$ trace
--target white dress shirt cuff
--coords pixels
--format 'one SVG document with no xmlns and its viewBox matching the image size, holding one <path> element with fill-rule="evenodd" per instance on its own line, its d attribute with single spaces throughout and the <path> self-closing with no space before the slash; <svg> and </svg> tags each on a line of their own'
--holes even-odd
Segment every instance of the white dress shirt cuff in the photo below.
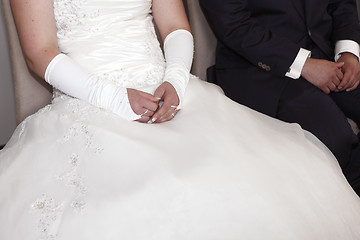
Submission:
<svg viewBox="0 0 360 240">
<path fill-rule="evenodd" d="M 290 67 L 288 71 L 285 75 L 287 77 L 293 78 L 294 79 L 298 79 L 301 75 L 302 69 L 307 59 L 307 58 L 311 56 L 311 51 L 301 48 L 300 49 L 294 61 Z"/>
<path fill-rule="evenodd" d="M 339 58 L 340 58 L 342 53 L 347 52 L 349 52 L 355 55 L 359 60 L 359 54 L 360 48 L 358 43 L 352 40 L 340 40 L 336 42 L 335 47 L 335 61 L 337 62 Z"/>
</svg>

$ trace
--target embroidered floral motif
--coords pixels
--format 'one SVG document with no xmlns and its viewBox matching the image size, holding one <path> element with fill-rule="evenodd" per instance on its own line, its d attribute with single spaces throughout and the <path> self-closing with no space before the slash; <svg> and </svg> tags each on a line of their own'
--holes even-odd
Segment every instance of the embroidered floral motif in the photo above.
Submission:
<svg viewBox="0 0 360 240">
<path fill-rule="evenodd" d="M 73 201 L 72 200 L 71 206 L 76 212 L 80 212 L 84 209 L 85 205 L 85 201 L 83 200 L 78 199 Z"/>
<path fill-rule="evenodd" d="M 54 11 L 56 22 L 58 38 L 63 38 L 67 36 L 72 34 L 75 29 L 80 26 L 84 27 L 88 31 L 96 31 L 96 27 L 95 29 L 94 26 L 89 26 L 84 24 L 90 19 L 95 18 L 99 15 L 99 9 L 95 10 L 89 13 L 84 11 L 82 7 L 88 0 L 54 0 Z"/>
<path fill-rule="evenodd" d="M 38 224 L 38 228 L 40 232 L 40 239 L 47 240 L 56 239 L 57 235 L 57 230 L 59 222 L 63 213 L 64 203 L 57 203 L 54 198 L 50 197 L 45 194 L 43 194 L 40 198 L 36 199 L 34 203 L 31 206 L 32 211 L 38 215 L 39 219 Z"/>
<path fill-rule="evenodd" d="M 88 130 L 88 126 L 85 123 L 81 122 L 75 122 L 69 129 L 65 135 L 60 139 L 59 140 L 60 143 L 65 143 L 69 141 L 71 139 L 75 137 L 80 136 L 83 140 L 83 145 L 86 149 L 91 150 L 95 153 L 98 154 L 102 152 L 103 148 L 95 143 L 94 144 L 93 137 L 93 133 L 92 133 Z"/>
<path fill-rule="evenodd" d="M 63 173 L 58 176 L 57 177 L 58 180 L 63 181 L 67 184 L 66 185 L 74 189 L 74 199 L 71 203 L 70 205 L 76 212 L 80 212 L 84 209 L 85 205 L 85 201 L 84 199 L 86 192 L 86 188 L 83 182 L 82 176 L 81 175 L 79 171 L 80 161 L 80 157 L 76 154 L 72 154 L 69 158 L 69 168 Z"/>
<path fill-rule="evenodd" d="M 61 220 L 62 213 L 66 207 L 69 207 L 78 213 L 84 210 L 86 206 L 86 199 L 85 199 L 87 191 L 81 171 L 81 164 L 83 160 L 82 156 L 90 154 L 100 154 L 104 149 L 95 143 L 94 134 L 84 122 L 88 117 L 100 111 L 100 109 L 80 100 L 72 98 L 64 94 L 59 91 L 55 90 L 54 95 L 53 104 L 56 105 L 57 103 L 65 105 L 65 109 L 62 113 L 61 118 L 66 120 L 71 119 L 75 119 L 67 131 L 58 141 L 60 144 L 73 144 L 73 140 L 82 144 L 77 146 L 76 152 L 69 154 L 67 166 L 59 174 L 55 174 L 55 178 L 56 182 L 62 182 L 67 187 L 71 188 L 74 194 L 65 201 L 59 204 L 54 198 L 44 194 L 40 197 L 31 205 L 31 209 L 39 215 L 39 221 L 38 225 L 40 230 L 41 239 L 46 240 L 56 240 L 57 226 Z M 51 108 L 44 108 L 43 112 L 48 110 Z"/>
</svg>

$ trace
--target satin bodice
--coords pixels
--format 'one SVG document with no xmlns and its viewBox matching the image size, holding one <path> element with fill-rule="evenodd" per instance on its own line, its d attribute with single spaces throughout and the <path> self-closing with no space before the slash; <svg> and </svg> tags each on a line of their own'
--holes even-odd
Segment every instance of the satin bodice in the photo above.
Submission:
<svg viewBox="0 0 360 240">
<path fill-rule="evenodd" d="M 60 50 L 72 58 L 85 68 L 103 79 L 112 81 L 122 87 L 142 88 L 147 86 L 159 84 L 162 80 L 164 71 L 164 58 L 156 35 L 151 12 L 152 0 L 109 0 L 105 1 L 89 0 L 54 0 L 54 10 L 57 28 L 58 42 Z"/>
</svg>

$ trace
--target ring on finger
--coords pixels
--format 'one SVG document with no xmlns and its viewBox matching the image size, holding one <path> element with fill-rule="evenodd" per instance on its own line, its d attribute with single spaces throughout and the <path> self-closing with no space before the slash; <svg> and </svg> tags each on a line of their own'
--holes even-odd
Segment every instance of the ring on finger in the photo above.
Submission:
<svg viewBox="0 0 360 240">
<path fill-rule="evenodd" d="M 147 112 L 148 113 L 149 110 L 147 108 L 144 113 L 140 114 L 140 117 L 144 116 Z"/>
<path fill-rule="evenodd" d="M 172 105 L 169 107 L 174 108 L 176 109 L 178 106 Z"/>
</svg>

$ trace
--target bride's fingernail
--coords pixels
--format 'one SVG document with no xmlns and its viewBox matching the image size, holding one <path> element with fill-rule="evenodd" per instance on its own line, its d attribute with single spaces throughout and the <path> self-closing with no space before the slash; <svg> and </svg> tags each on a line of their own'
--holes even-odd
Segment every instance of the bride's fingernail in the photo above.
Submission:
<svg viewBox="0 0 360 240">
<path fill-rule="evenodd" d="M 157 119 L 158 118 L 154 118 L 150 120 L 152 123 L 156 121 Z"/>
<path fill-rule="evenodd" d="M 162 98 L 158 97 L 154 97 L 159 100 Z"/>
</svg>

